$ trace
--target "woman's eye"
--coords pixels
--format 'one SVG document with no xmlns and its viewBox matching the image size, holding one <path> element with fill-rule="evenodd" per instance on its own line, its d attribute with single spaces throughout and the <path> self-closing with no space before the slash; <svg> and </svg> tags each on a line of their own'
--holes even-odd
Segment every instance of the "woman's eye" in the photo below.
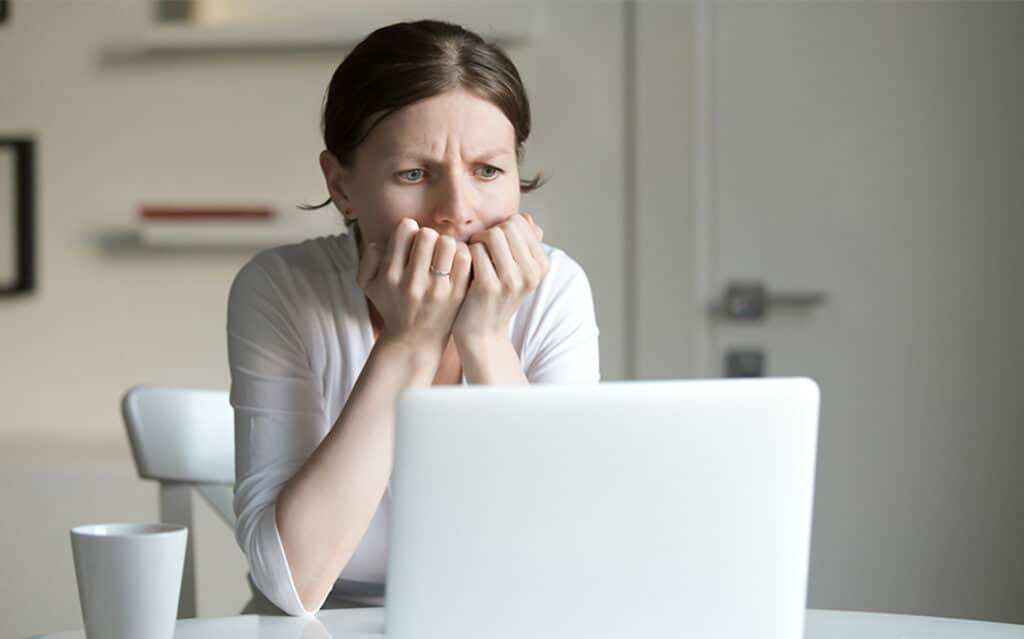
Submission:
<svg viewBox="0 0 1024 639">
<path fill-rule="evenodd" d="M 411 182 L 419 182 L 423 177 L 425 172 L 421 169 L 411 169 L 409 170 L 401 171 L 397 174 L 402 181 Z"/>
<path fill-rule="evenodd" d="M 486 179 L 493 179 L 502 173 L 502 170 L 492 166 L 487 165 L 482 167 L 478 170 L 478 175 Z"/>
</svg>

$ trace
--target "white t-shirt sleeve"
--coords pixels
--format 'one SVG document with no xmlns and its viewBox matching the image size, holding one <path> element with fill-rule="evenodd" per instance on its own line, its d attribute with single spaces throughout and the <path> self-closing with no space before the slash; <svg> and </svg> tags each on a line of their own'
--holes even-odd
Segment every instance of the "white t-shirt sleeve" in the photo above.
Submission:
<svg viewBox="0 0 1024 639">
<path fill-rule="evenodd" d="M 530 383 L 597 383 L 600 379 L 598 339 L 599 332 L 596 322 L 592 294 L 588 279 L 580 265 L 561 250 L 545 246 L 551 267 L 547 275 L 525 304 L 519 309 L 512 331 L 522 330 L 525 337 L 521 354 L 525 374 Z"/>
<path fill-rule="evenodd" d="M 289 281 L 289 269 L 279 257 L 265 253 L 256 256 L 239 271 L 232 285 L 228 303 L 227 324 L 228 352 L 231 377 L 230 398 L 235 417 L 236 478 L 234 508 L 237 518 L 235 537 L 246 557 L 253 582 L 270 601 L 290 615 L 307 616 L 321 608 L 323 601 L 312 610 L 305 610 L 297 593 L 276 524 L 276 499 L 282 487 L 312 453 L 327 431 L 321 383 L 312 372 L 296 311 L 304 307 L 297 291 L 303 290 Z"/>
</svg>

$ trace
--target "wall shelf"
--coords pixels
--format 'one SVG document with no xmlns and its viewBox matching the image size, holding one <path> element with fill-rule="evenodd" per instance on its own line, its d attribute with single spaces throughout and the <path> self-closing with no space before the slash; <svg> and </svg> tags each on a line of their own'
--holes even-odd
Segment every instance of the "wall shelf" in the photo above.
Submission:
<svg viewBox="0 0 1024 639">
<path fill-rule="evenodd" d="M 206 255 L 225 254 L 253 254 L 263 249 L 302 241 L 284 238 L 244 242 L 240 241 L 219 243 L 205 241 L 197 243 L 154 244 L 145 241 L 138 230 L 127 229 L 100 232 L 96 235 L 95 242 L 104 254 L 124 256 L 137 255 L 193 255 L 202 254 Z M 309 235 L 301 239 L 309 239 L 316 235 Z"/>
<path fill-rule="evenodd" d="M 291 51 L 302 50 L 348 50 L 376 28 L 395 22 L 425 17 L 458 23 L 504 46 L 522 45 L 538 35 L 544 23 L 543 6 L 536 3 L 518 2 L 444 2 L 424 3 L 419 11 L 417 6 L 377 1 L 349 4 L 344 8 L 326 15 L 259 20 L 251 19 L 220 24 L 158 24 L 144 29 L 137 38 L 116 43 L 106 49 L 106 53 L 115 57 L 158 57 L 214 53 Z"/>
<path fill-rule="evenodd" d="M 135 228 L 104 229 L 93 233 L 93 240 L 102 252 L 112 255 L 254 253 L 260 250 L 277 246 L 299 243 L 308 239 L 339 234 L 345 232 L 344 224 L 339 219 L 311 219 L 302 223 L 276 221 L 272 222 L 139 223 Z"/>
</svg>

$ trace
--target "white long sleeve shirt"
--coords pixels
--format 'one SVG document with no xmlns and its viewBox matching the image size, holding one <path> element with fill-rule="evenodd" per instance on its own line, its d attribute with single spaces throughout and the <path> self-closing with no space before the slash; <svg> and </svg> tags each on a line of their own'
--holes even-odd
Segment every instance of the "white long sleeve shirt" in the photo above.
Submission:
<svg viewBox="0 0 1024 639">
<path fill-rule="evenodd" d="M 275 503 L 280 490 L 310 456 L 335 423 L 375 343 L 364 293 L 357 284 L 358 253 L 352 236 L 342 233 L 263 251 L 251 259 L 236 276 L 229 295 L 227 329 L 231 384 L 230 397 L 235 413 L 236 478 L 234 508 L 237 517 L 236 538 L 247 559 L 252 581 L 267 599 L 288 614 L 302 616 L 316 611 L 305 610 L 297 594 L 276 524 Z M 562 251 L 545 245 L 551 270 L 510 319 L 509 335 L 530 383 L 560 383 L 597 382 L 599 378 L 598 335 L 590 287 L 582 268 Z M 387 489 L 361 541 L 333 587 L 331 595 L 378 603 L 385 579 L 390 493 Z"/>
</svg>

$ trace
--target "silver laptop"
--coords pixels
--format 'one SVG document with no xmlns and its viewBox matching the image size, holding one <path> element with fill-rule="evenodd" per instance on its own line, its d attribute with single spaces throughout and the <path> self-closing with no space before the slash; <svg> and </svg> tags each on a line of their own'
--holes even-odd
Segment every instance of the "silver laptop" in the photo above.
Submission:
<svg viewBox="0 0 1024 639">
<path fill-rule="evenodd" d="M 802 639 L 805 609 L 819 397 L 818 386 L 808 378 L 606 383 L 600 385 L 442 388 L 405 392 L 398 402 L 386 606 L 386 632 L 390 639 L 592 638 L 597 637 Z"/>
</svg>

